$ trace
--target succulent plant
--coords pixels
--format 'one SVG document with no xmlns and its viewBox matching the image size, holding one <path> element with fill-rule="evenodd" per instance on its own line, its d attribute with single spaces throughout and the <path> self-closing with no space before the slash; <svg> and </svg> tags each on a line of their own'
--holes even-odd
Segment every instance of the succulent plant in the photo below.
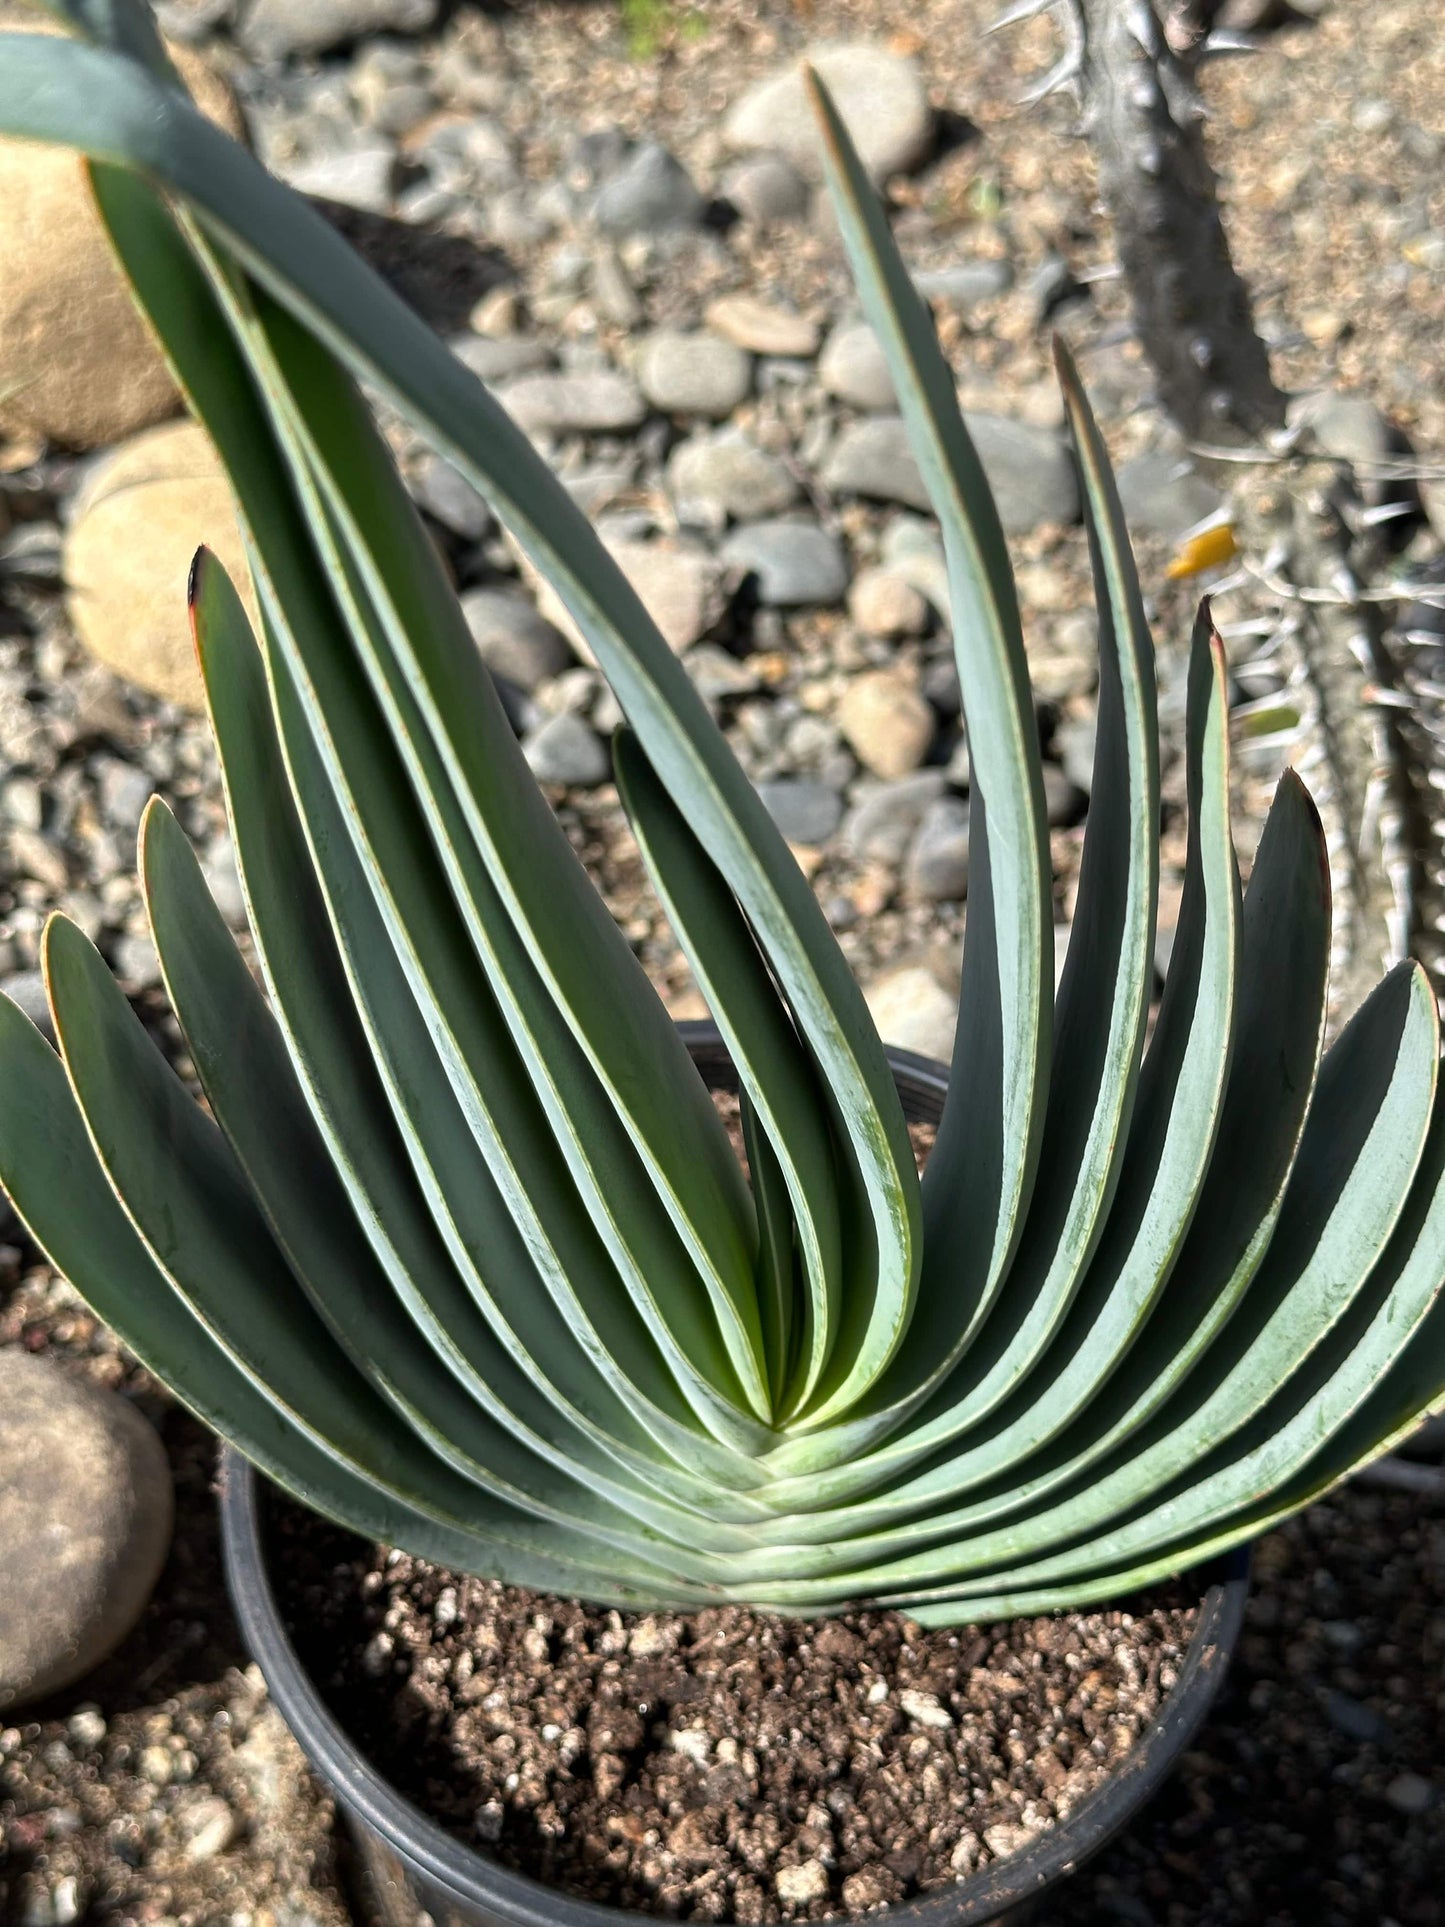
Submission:
<svg viewBox="0 0 1445 1927">
<path fill-rule="evenodd" d="M 450 1565 L 599 1601 L 687 1606 L 729 1599 L 810 1615 L 876 1599 L 932 1624 L 1103 1600 L 1250 1537 L 1381 1451 L 1445 1394 L 1445 1146 L 1434 1001 L 1418 967 L 1395 969 L 1323 1054 L 1330 915 L 1322 833 L 1304 786 L 1285 774 L 1242 894 L 1229 829 L 1225 662 L 1203 612 L 1187 674 L 1187 879 L 1163 1000 L 1147 1041 L 1157 902 L 1158 753 L 1152 645 L 1106 454 L 1066 353 L 1059 366 L 1084 488 L 1101 629 L 1098 740 L 1075 923 L 1056 997 L 1040 759 L 1015 592 L 1000 523 L 932 328 L 836 111 L 813 86 L 841 231 L 943 528 L 972 765 L 972 863 L 957 1050 L 938 1137 L 920 1181 L 886 1054 L 814 896 L 693 686 L 585 520 L 499 405 L 321 219 L 190 107 L 145 14 L 129 0 L 69 0 L 73 40 L 13 37 L 0 67 L 0 127 L 82 149 L 116 252 L 234 483 L 264 623 L 257 641 L 230 582 L 203 552 L 191 582 L 194 624 L 264 991 L 235 947 L 174 818 L 156 801 L 142 824 L 141 869 L 161 966 L 208 1108 L 172 1074 L 89 941 L 61 916 L 43 939 L 59 1057 L 13 1005 L 0 1010 L 0 1176 L 41 1246 L 176 1393 L 287 1490 L 354 1528 Z M 748 1176 L 677 1033 L 535 784 L 361 393 L 375 390 L 485 494 L 586 636 L 623 709 L 615 771 L 647 868 L 737 1065 Z"/>
</svg>

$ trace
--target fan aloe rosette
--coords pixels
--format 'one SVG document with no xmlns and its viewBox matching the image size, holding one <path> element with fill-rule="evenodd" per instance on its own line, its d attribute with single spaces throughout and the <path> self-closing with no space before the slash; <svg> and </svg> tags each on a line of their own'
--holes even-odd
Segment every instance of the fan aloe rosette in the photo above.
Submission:
<svg viewBox="0 0 1445 1927">
<path fill-rule="evenodd" d="M 202 554 L 191 582 L 195 630 L 264 991 L 239 955 L 173 817 L 153 802 L 141 831 L 141 867 L 157 949 L 209 1110 L 172 1075 L 89 941 L 58 917 L 43 942 L 59 1057 L 11 1004 L 0 1006 L 0 1175 L 41 1246 L 175 1392 L 275 1480 L 324 1514 L 445 1564 L 596 1601 L 686 1607 L 727 1600 L 811 1615 L 874 1599 L 933 1624 L 1107 1599 L 1255 1534 L 1385 1448 L 1445 1395 L 1445 1148 L 1434 1002 L 1417 967 L 1392 972 L 1323 1057 L 1330 904 L 1320 826 L 1302 784 L 1285 775 L 1243 894 L 1229 835 L 1225 668 L 1205 613 L 1192 641 L 1186 750 L 1189 838 L 1183 906 L 1161 1008 L 1145 1049 L 1157 897 L 1158 755 L 1151 642 L 1106 455 L 1067 356 L 1059 364 L 1083 482 L 1101 628 L 1098 744 L 1074 931 L 1056 998 L 1039 754 L 1015 592 L 1000 523 L 931 327 L 834 108 L 813 85 L 843 237 L 943 528 L 973 768 L 972 869 L 956 1054 L 937 1142 L 920 1181 L 882 1044 L 805 880 L 679 663 L 569 497 L 496 402 L 317 215 L 197 114 L 178 87 L 146 12 L 125 0 L 70 0 L 72 39 L 10 38 L 0 70 L 0 127 L 82 149 L 117 255 L 233 481 L 264 619 L 258 640 L 220 567 Z M 622 705 L 616 777 L 650 874 L 738 1068 L 749 1178 L 681 1041 L 535 785 L 359 388 L 377 391 L 483 492 L 574 617 Z"/>
</svg>

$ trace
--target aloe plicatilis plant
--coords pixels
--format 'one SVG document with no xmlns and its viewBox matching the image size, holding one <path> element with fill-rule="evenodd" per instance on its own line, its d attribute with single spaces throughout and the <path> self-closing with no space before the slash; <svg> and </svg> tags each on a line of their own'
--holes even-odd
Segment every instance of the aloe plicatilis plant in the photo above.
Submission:
<svg viewBox="0 0 1445 1927">
<path fill-rule="evenodd" d="M 808 885 L 681 666 L 567 494 L 497 403 L 319 217 L 193 110 L 136 0 L 66 0 L 71 39 L 11 37 L 0 70 L 0 129 L 82 150 L 115 251 L 233 482 L 263 619 L 258 639 L 220 566 L 202 552 L 191 580 L 194 626 L 264 989 L 250 976 L 165 805 L 146 812 L 140 862 L 158 955 L 210 1112 L 170 1073 L 92 945 L 61 916 L 43 939 L 59 1057 L 12 1004 L 0 1003 L 0 1178 L 50 1258 L 177 1394 L 285 1489 L 356 1530 L 449 1565 L 598 1602 L 683 1608 L 728 1600 L 807 1615 L 878 1600 L 930 1625 L 1115 1598 L 1252 1536 L 1382 1451 L 1445 1397 L 1445 1136 L 1435 1004 L 1417 966 L 1394 970 L 1324 1054 L 1330 911 L 1322 832 L 1304 785 L 1285 774 L 1243 893 L 1229 834 L 1225 664 L 1205 610 L 1193 635 L 1186 748 L 1189 838 L 1183 906 L 1161 1008 L 1145 1049 L 1157 900 L 1158 747 L 1151 639 L 1106 454 L 1067 354 L 1059 368 L 1083 481 L 1100 623 L 1099 735 L 1075 926 L 1056 998 L 1039 752 L 1016 597 L 1001 526 L 930 322 L 826 90 L 812 86 L 844 242 L 943 528 L 972 766 L 972 866 L 957 1049 L 938 1138 L 920 1181 L 883 1045 Z M 649 872 L 738 1068 L 747 1174 L 679 1037 L 537 788 L 360 391 L 376 390 L 479 488 L 568 608 L 619 699 L 616 778 Z"/>
</svg>

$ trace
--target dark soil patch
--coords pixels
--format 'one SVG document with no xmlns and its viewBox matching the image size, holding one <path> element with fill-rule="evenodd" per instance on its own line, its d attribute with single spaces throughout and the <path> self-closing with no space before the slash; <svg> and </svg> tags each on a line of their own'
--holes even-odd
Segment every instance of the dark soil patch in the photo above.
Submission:
<svg viewBox="0 0 1445 1927">
<path fill-rule="evenodd" d="M 447 1572 L 399 1553 L 376 1549 L 279 1503 L 271 1526 L 284 1613 L 302 1659 L 338 1718 L 397 1789 L 467 1843 L 564 1891 L 611 1905 L 684 1919 L 760 1921 L 825 1918 L 935 1890 L 1018 1848 L 1095 1788 L 1136 1742 L 1176 1677 L 1198 1610 L 1183 1591 L 1160 1592 L 1133 1608 L 925 1632 L 897 1613 L 861 1611 L 809 1623 L 730 1607 L 689 1614 L 626 1615 Z"/>
</svg>

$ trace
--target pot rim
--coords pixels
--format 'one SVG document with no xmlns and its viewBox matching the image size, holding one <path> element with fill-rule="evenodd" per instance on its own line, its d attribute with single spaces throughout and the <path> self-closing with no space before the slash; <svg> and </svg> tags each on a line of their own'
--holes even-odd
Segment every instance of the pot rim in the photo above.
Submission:
<svg viewBox="0 0 1445 1927">
<path fill-rule="evenodd" d="M 449 1833 L 401 1795 L 367 1758 L 329 1710 L 290 1642 L 269 1577 L 262 1537 L 260 1478 L 236 1449 L 222 1441 L 219 1466 L 219 1503 L 227 1587 L 245 1640 L 270 1693 L 313 1768 L 352 1817 L 431 1883 L 451 1893 L 460 1904 L 483 1905 L 509 1927 L 616 1927 L 657 1917 L 572 1896 L 491 1860 Z M 1220 1686 L 1239 1633 L 1249 1588 L 1250 1548 L 1242 1545 L 1204 1569 L 1199 1618 L 1176 1679 L 1158 1711 L 1122 1762 L 1063 1819 L 1036 1836 L 1025 1847 L 950 1886 L 868 1915 L 890 1927 L 970 1927 L 1030 1898 L 1090 1858 L 1147 1802 L 1195 1734 Z M 888 1057 L 917 1114 L 935 1122 L 948 1081 L 946 1067 L 911 1053 L 890 1049 Z M 725 1084 L 730 1066 L 717 1028 L 705 1021 L 678 1026 L 711 1081 Z M 838 1927 L 863 1916 L 837 1916 Z"/>
</svg>

